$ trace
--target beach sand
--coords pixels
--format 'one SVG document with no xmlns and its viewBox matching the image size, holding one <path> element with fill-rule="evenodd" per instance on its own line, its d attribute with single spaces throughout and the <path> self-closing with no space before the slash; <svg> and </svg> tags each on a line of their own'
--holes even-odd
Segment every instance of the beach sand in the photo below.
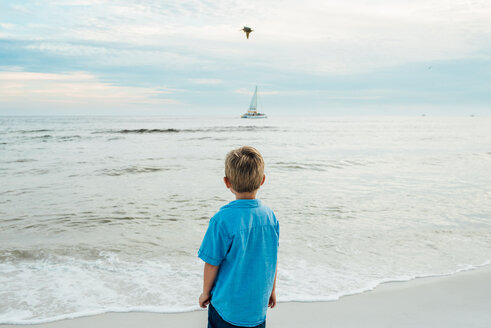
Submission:
<svg viewBox="0 0 491 328">
<path fill-rule="evenodd" d="M 276 308 L 268 311 L 267 327 L 273 328 L 304 327 L 446 327 L 491 327 L 491 265 L 474 270 L 463 272 L 450 276 L 421 278 L 406 282 L 398 282 L 382 284 L 372 291 L 344 297 L 337 301 L 305 303 L 292 302 L 288 303 L 279 303 Z M 195 312 L 171 314 L 141 313 L 110 313 L 31 326 L 42 328 L 64 328 L 149 327 L 206 327 L 207 311 L 197 311 Z M 0 325 L 3 328 L 20 326 Z"/>
</svg>

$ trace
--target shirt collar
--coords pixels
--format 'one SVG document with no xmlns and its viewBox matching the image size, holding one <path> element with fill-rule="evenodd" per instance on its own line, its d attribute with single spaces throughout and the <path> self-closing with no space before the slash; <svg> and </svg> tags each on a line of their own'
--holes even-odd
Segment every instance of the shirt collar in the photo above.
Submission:
<svg viewBox="0 0 491 328">
<path fill-rule="evenodd" d="M 261 201 L 258 199 L 238 199 L 233 201 L 232 201 L 228 204 L 224 206 L 223 207 L 223 208 L 240 207 L 258 207 L 261 205 Z"/>
</svg>

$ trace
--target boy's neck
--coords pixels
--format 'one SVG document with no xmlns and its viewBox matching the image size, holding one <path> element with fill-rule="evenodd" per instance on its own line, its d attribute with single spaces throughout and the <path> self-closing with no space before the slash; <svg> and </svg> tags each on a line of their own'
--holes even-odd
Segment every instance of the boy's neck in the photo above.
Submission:
<svg viewBox="0 0 491 328">
<path fill-rule="evenodd" d="M 253 191 L 255 192 L 241 192 L 243 193 L 234 192 L 235 196 L 236 196 L 236 200 L 243 199 L 255 199 L 256 197 L 257 191 Z"/>
</svg>

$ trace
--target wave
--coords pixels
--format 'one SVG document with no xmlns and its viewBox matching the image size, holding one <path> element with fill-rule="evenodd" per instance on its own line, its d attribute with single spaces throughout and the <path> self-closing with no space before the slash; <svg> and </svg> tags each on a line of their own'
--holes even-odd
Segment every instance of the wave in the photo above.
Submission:
<svg viewBox="0 0 491 328">
<path fill-rule="evenodd" d="M 49 134 L 44 134 L 46 135 L 34 136 L 30 138 L 35 139 L 42 139 L 43 141 L 47 139 L 53 138 L 53 136 Z"/>
<path fill-rule="evenodd" d="M 474 265 L 464 265 L 456 270 L 442 273 L 432 273 L 408 276 L 402 276 L 376 280 L 367 283 L 361 288 L 344 291 L 331 296 L 321 297 L 311 297 L 285 296 L 279 302 L 313 302 L 336 301 L 343 297 L 355 295 L 367 292 L 375 289 L 382 284 L 398 282 L 401 283 L 407 282 L 418 279 L 443 277 L 450 276 L 463 272 L 475 270 L 487 266 L 491 264 L 491 260 L 487 260 L 482 263 Z"/>
<path fill-rule="evenodd" d="M 325 171 L 329 169 L 342 169 L 347 167 L 358 166 L 367 166 L 373 163 L 368 161 L 362 160 L 338 160 L 336 161 L 329 161 L 313 163 L 297 162 L 276 162 L 269 164 L 273 167 L 281 169 L 292 170 L 306 170 L 321 171 Z"/>
<path fill-rule="evenodd" d="M 92 132 L 96 134 L 103 133 L 101 134 L 108 133 L 131 134 L 135 134 L 168 133 L 180 133 L 184 132 L 188 133 L 201 132 L 229 132 L 233 131 L 238 132 L 247 131 L 270 130 L 272 131 L 278 128 L 271 126 L 223 126 L 219 127 L 202 128 L 188 129 L 180 129 L 172 128 L 162 129 L 156 128 L 150 129 L 146 128 L 134 129 L 108 130 L 103 130 Z"/>
<path fill-rule="evenodd" d="M 35 133 L 50 132 L 54 131 L 55 130 L 45 129 L 34 129 L 32 130 L 24 130 L 12 131 L 14 132 L 27 134 L 31 133 Z"/>
<path fill-rule="evenodd" d="M 46 168 L 30 168 L 32 169 L 21 170 L 13 173 L 16 175 L 21 176 L 44 175 L 52 172 L 53 171 Z"/>
<path fill-rule="evenodd" d="M 125 129 L 117 131 L 115 131 L 113 132 L 120 133 L 124 133 L 122 134 L 131 133 L 173 133 L 178 132 L 181 130 L 169 128 L 171 129 Z"/>
<path fill-rule="evenodd" d="M 8 263 L 15 264 L 24 261 L 30 261 L 37 260 L 42 263 L 48 260 L 58 260 L 70 257 L 75 254 L 82 259 L 89 260 L 96 260 L 102 258 L 101 251 L 95 248 L 81 247 L 63 247 L 65 248 L 33 249 L 8 249 L 0 250 L 0 259 L 3 264 Z"/>
<path fill-rule="evenodd" d="M 161 171 L 167 171 L 171 169 L 172 168 L 155 167 L 151 167 L 131 166 L 127 166 L 129 167 L 118 168 L 108 169 L 104 169 L 97 171 L 98 175 L 117 176 L 119 176 L 127 174 L 136 174 L 149 173 L 153 173 Z"/>
<path fill-rule="evenodd" d="M 61 142 L 65 142 L 69 141 L 78 140 L 82 138 L 82 136 L 78 135 L 62 135 L 42 134 L 44 135 L 40 135 L 28 136 L 27 139 L 32 140 L 39 140 L 43 142 L 48 142 L 46 141 L 52 140 Z"/>
<path fill-rule="evenodd" d="M 38 265 L 51 279 L 55 279 L 54 275 L 70 273 L 69 279 L 73 279 L 73 274 L 90 280 L 80 282 L 83 286 L 77 285 L 78 289 L 89 286 L 101 288 L 100 292 L 115 297 L 116 304 L 121 304 L 123 294 L 114 295 L 114 290 L 106 288 L 110 278 L 119 283 L 138 281 L 138 284 L 130 286 L 144 294 L 151 290 L 151 295 L 155 295 L 155 279 L 166 275 L 180 277 L 178 269 L 174 270 L 165 264 L 154 261 L 141 263 L 137 265 L 123 261 L 107 252 L 98 252 L 98 260 L 88 262 L 81 259 L 75 263 L 60 264 L 60 267 L 54 265 L 53 258 L 46 259 Z M 112 312 L 122 313 L 131 312 L 164 313 L 178 313 L 196 311 L 200 308 L 194 302 L 170 301 L 173 297 L 165 298 L 170 303 L 164 305 L 130 304 L 123 305 L 107 304 L 100 304 L 96 310 L 91 302 L 91 309 L 86 308 L 87 302 L 82 302 L 73 308 L 67 313 L 60 314 L 59 309 L 52 308 L 51 314 L 34 316 L 34 308 L 22 310 L 13 310 L 10 314 L 7 310 L 0 315 L 0 324 L 39 324 L 66 319 L 70 319 L 95 315 Z M 397 282 L 403 283 L 417 279 L 426 278 L 450 276 L 461 272 L 473 270 L 490 265 L 490 260 L 481 264 L 462 266 L 456 270 L 443 273 L 393 277 L 384 279 L 369 281 L 359 288 L 346 290 L 323 297 L 298 296 L 298 289 L 287 291 L 283 290 L 278 300 L 279 303 L 298 302 L 336 301 L 343 297 L 364 293 L 375 289 L 382 284 Z M 85 274 L 88 268 L 104 273 L 106 281 L 100 281 L 93 276 Z M 187 288 L 186 292 L 190 294 L 199 293 L 199 284 L 190 288 L 185 279 L 179 282 Z M 28 255 L 24 260 L 28 261 L 27 265 L 31 268 L 36 262 Z M 31 299 L 33 306 L 46 304 L 36 303 L 37 299 Z M 144 274 L 149 274 L 152 279 L 142 278 Z M 67 297 L 65 292 L 55 296 L 62 297 Z M 199 277 L 201 273 L 196 273 L 196 276 L 188 277 L 194 279 Z M 59 278 L 62 284 L 68 282 Z M 164 299 L 159 299 L 161 304 Z M 91 294 L 89 298 L 95 295 Z"/>
<path fill-rule="evenodd" d="M 19 319 L 10 319 L 2 320 L 0 317 L 0 325 L 33 325 L 49 323 L 51 322 L 69 319 L 73 319 L 110 313 L 124 313 L 135 312 L 148 313 L 171 314 L 192 312 L 200 310 L 202 309 L 198 306 L 176 307 L 171 310 L 165 307 L 151 306 L 128 307 L 119 307 L 108 307 L 95 310 L 91 310 L 81 311 L 49 317 L 49 318 L 25 320 Z"/>
<path fill-rule="evenodd" d="M 26 158 L 22 158 L 20 159 L 14 160 L 3 162 L 6 163 L 18 163 L 31 162 L 35 162 L 38 160 L 34 159 Z"/>
<path fill-rule="evenodd" d="M 71 135 L 69 136 L 61 136 L 57 137 L 57 140 L 62 141 L 68 141 L 77 140 L 83 138 L 79 135 Z"/>
</svg>

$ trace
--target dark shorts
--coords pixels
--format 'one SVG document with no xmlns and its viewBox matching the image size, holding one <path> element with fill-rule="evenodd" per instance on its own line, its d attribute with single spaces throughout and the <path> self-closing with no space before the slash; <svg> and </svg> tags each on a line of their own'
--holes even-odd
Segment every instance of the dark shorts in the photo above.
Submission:
<svg viewBox="0 0 491 328">
<path fill-rule="evenodd" d="M 241 326 L 237 326 L 229 323 L 222 319 L 222 318 L 215 309 L 210 303 L 208 307 L 208 328 L 232 328 L 243 327 Z M 263 323 L 257 326 L 250 328 L 265 328 L 266 326 L 266 322 L 263 322 Z"/>
</svg>

